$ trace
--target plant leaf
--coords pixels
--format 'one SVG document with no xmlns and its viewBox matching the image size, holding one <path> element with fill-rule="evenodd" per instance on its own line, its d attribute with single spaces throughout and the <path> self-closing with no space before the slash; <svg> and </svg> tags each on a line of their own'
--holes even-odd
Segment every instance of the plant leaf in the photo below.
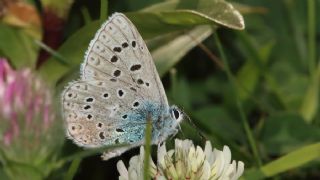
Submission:
<svg viewBox="0 0 320 180">
<path fill-rule="evenodd" d="M 203 25 L 205 26 L 199 26 L 188 32 L 172 39 L 170 42 L 162 44 L 162 45 L 154 50 L 151 51 L 153 57 L 157 67 L 160 76 L 164 75 L 167 71 L 179 61 L 188 52 L 193 48 L 200 42 L 201 42 L 212 34 L 212 28 L 209 26 Z"/>
<path fill-rule="evenodd" d="M 209 24 L 213 25 L 217 23 L 223 24 L 229 27 L 238 29 L 245 28 L 232 23 L 236 21 L 243 23 L 242 16 L 232 6 L 232 5 L 223 1 L 214 1 L 209 4 L 205 1 L 201 1 L 200 5 L 198 6 L 201 11 L 197 12 L 196 10 L 181 10 L 167 11 L 162 13 L 154 12 L 149 12 L 146 9 L 140 12 L 127 13 L 127 15 L 137 27 L 145 40 L 171 32 L 178 31 L 185 29 L 191 28 L 197 25 Z M 83 61 L 84 52 L 93 36 L 94 32 L 99 28 L 99 21 L 95 21 L 81 29 L 67 40 L 61 47 L 59 51 L 60 54 L 70 61 L 71 67 L 63 66 L 50 58 L 39 71 L 50 81 L 54 83 L 64 75 L 69 69 L 79 65 Z M 162 75 L 191 49 L 198 43 L 202 41 L 211 34 L 212 30 L 208 27 L 200 27 L 191 31 L 190 34 L 196 37 L 196 42 L 189 37 L 183 36 L 178 37 L 166 46 L 176 49 L 166 53 L 165 51 L 170 49 L 163 47 L 152 52 L 154 59 L 159 70 L 160 75 Z M 168 56 L 164 57 L 167 54 L 175 55 L 168 62 Z M 211 9 L 205 8 L 210 5 L 216 8 Z M 187 43 L 186 46 L 182 46 L 182 42 Z M 221 12 L 221 8 L 225 8 L 225 11 Z M 237 21 L 233 18 L 238 18 Z M 236 17 L 235 14 L 240 15 Z M 183 48 L 182 50 L 178 48 Z M 55 67 L 54 69 L 50 67 Z"/>
<path fill-rule="evenodd" d="M 268 118 L 266 120 L 262 134 L 261 140 L 267 152 L 270 154 L 278 155 L 283 153 L 287 153 L 297 148 L 320 139 L 320 132 L 319 128 L 310 125 L 305 122 L 298 114 L 288 113 L 281 113 L 283 114 L 272 115 Z"/>
<path fill-rule="evenodd" d="M 265 65 L 269 58 L 269 56 L 274 45 L 273 41 L 267 43 L 263 46 L 257 50 L 257 54 L 261 57 L 255 60 L 249 59 L 253 57 L 247 57 L 249 58 L 246 62 L 237 73 L 237 82 L 239 82 L 239 84 L 236 88 L 240 99 L 242 100 L 246 100 L 254 91 L 258 83 L 258 81 L 262 74 L 261 69 L 260 69 L 255 61 L 257 61 L 261 60 L 263 62 L 259 62 L 260 64 Z"/>
<path fill-rule="evenodd" d="M 168 1 L 151 6 L 142 10 L 144 12 L 149 12 L 160 13 L 165 22 L 171 24 L 181 25 L 192 24 L 194 25 L 199 24 L 206 24 L 210 21 L 219 25 L 225 26 L 234 29 L 244 29 L 245 26 L 243 18 L 239 11 L 234 8 L 232 4 L 225 1 L 219 0 L 200 0 L 196 2 L 188 0 L 183 0 L 178 1 L 174 0 L 175 1 Z"/>
<path fill-rule="evenodd" d="M 74 34 L 59 48 L 58 53 L 62 55 L 68 62 L 69 66 L 63 65 L 56 60 L 53 56 L 47 61 L 43 65 L 40 69 L 40 73 L 50 82 L 55 83 L 64 75 L 71 69 L 78 67 L 83 60 L 84 54 L 88 46 L 91 39 L 98 28 L 100 23 L 99 21 L 95 21 L 81 29 Z M 159 73 L 162 75 L 181 58 L 190 50 L 197 45 L 197 43 L 202 41 L 206 38 L 212 33 L 212 29 L 208 26 L 202 26 L 188 32 L 191 35 L 182 35 L 177 37 L 173 39 L 171 43 L 163 44 L 164 45 L 151 52 L 157 65 L 159 65 Z M 145 29 L 140 32 L 146 34 L 154 31 Z M 151 16 L 149 20 L 153 22 L 150 23 L 150 27 L 154 27 L 152 24 L 154 21 Z M 145 23 L 141 22 L 136 24 L 139 28 L 140 25 Z M 195 40 L 190 37 L 190 36 L 195 37 Z M 154 37 L 155 33 L 150 36 Z M 169 53 L 172 57 L 168 56 Z M 168 48 L 170 45 L 171 49 Z M 168 50 L 168 52 L 164 51 Z"/>
<path fill-rule="evenodd" d="M 69 66 L 63 65 L 57 60 L 53 57 L 49 58 L 41 67 L 39 70 L 40 74 L 48 81 L 54 84 L 64 75 L 71 69 L 77 67 L 83 60 L 84 55 L 87 48 L 96 31 L 100 25 L 100 21 L 94 21 L 86 26 L 85 26 L 75 33 L 59 48 L 58 53 L 62 55 L 68 62 Z"/>
<path fill-rule="evenodd" d="M 39 47 L 35 45 L 34 41 L 35 39 L 25 33 L 23 30 L 14 28 L 3 24 L 0 24 L 0 50 L 1 54 L 0 55 L 7 57 L 15 68 L 28 67 L 34 68 L 36 60 Z"/>
</svg>

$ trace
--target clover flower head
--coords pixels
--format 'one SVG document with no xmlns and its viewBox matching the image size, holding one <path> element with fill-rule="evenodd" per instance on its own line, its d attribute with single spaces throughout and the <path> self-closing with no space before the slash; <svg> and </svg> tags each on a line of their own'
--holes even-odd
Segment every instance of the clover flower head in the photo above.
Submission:
<svg viewBox="0 0 320 180">
<path fill-rule="evenodd" d="M 207 141 L 204 149 L 198 146 L 194 146 L 191 140 L 183 140 L 175 139 L 175 149 L 167 151 L 164 143 L 158 150 L 158 163 L 157 167 L 151 159 L 149 173 L 153 179 L 178 179 L 199 180 L 197 179 L 206 180 L 212 179 L 223 180 L 236 180 L 241 176 L 244 170 L 244 163 L 240 161 L 236 162 L 235 160 L 231 161 L 231 150 L 225 145 L 222 151 L 215 149 L 213 149 L 211 143 Z M 143 173 L 144 150 L 142 146 L 140 149 L 140 154 L 131 158 L 128 169 L 127 169 L 122 161 L 118 161 L 117 167 L 120 174 L 119 179 L 123 180 L 134 179 L 142 179 Z"/>
<path fill-rule="evenodd" d="M 7 161 L 12 161 L 27 164 L 33 166 L 42 168 L 40 164 L 53 157 L 54 151 L 63 143 L 63 136 L 59 137 L 55 135 L 57 131 L 62 130 L 61 123 L 57 119 L 55 115 L 52 102 L 51 93 L 48 88 L 40 78 L 33 73 L 30 69 L 26 69 L 16 70 L 12 69 L 6 60 L 0 58 L 0 124 L 0 147 L 3 151 L 3 155 Z"/>
</svg>

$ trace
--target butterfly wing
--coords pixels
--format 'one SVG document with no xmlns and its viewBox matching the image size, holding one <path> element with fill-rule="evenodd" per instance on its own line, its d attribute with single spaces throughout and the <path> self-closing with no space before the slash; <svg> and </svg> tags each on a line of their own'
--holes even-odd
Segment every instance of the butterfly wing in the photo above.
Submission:
<svg viewBox="0 0 320 180">
<path fill-rule="evenodd" d="M 144 131 L 143 131 L 146 122 L 142 119 L 138 119 L 134 121 L 130 121 L 130 114 L 127 112 L 132 112 L 141 105 L 144 100 L 136 96 L 136 92 L 131 89 L 120 82 L 114 82 L 110 83 L 106 86 L 106 82 L 97 80 L 91 80 L 89 81 L 76 81 L 70 84 L 65 90 L 63 94 L 63 104 L 64 118 L 67 124 L 67 136 L 71 139 L 78 145 L 86 147 L 99 147 L 105 145 L 112 145 L 122 143 L 136 143 L 142 140 Z"/>
<path fill-rule="evenodd" d="M 130 86 L 135 87 L 141 96 L 146 96 L 149 100 L 160 103 L 165 106 L 168 106 L 168 104 L 164 89 L 157 72 L 154 63 L 145 43 L 136 28 L 126 16 L 120 13 L 116 13 L 104 24 L 97 32 L 89 47 L 85 57 L 85 61 L 82 67 L 82 78 L 87 80 L 94 79 L 101 79 L 108 81 L 118 79 Z"/>
<path fill-rule="evenodd" d="M 159 104 L 163 108 L 168 108 L 168 102 L 164 90 L 151 56 L 142 38 L 132 23 L 122 13 L 115 13 L 97 32 L 90 44 L 81 70 L 81 80 L 69 84 L 66 88 L 62 95 L 63 109 L 63 114 L 66 121 L 67 131 L 68 137 L 74 141 L 78 145 L 86 147 L 98 147 L 120 143 L 132 144 L 129 147 L 115 150 L 105 154 L 107 158 L 120 154 L 133 146 L 137 146 L 143 144 L 143 140 L 146 118 L 131 118 L 128 112 L 132 112 L 147 100 Z"/>
</svg>

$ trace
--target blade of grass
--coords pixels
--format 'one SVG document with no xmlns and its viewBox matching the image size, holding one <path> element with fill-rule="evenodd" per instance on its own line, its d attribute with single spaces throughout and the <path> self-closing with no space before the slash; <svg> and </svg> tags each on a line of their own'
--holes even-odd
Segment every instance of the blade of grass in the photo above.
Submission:
<svg viewBox="0 0 320 180">
<path fill-rule="evenodd" d="M 5 168 L 9 170 L 18 169 L 25 169 L 38 175 L 41 177 L 45 177 L 45 173 L 37 167 L 33 165 L 27 163 L 21 162 L 10 160 L 8 160 Z M 16 171 L 11 171 L 14 172 Z M 14 175 L 13 176 L 14 178 Z"/>
<path fill-rule="evenodd" d="M 145 133 L 145 146 L 144 163 L 144 180 L 149 180 L 150 178 L 149 167 L 150 169 L 150 161 L 151 145 L 152 127 L 151 122 L 151 118 L 149 115 L 147 118 L 147 121 Z"/>
<path fill-rule="evenodd" d="M 172 97 L 171 97 L 174 103 L 175 100 L 175 96 L 173 95 L 176 95 L 177 91 L 177 86 L 176 88 L 177 84 L 177 70 L 174 68 L 173 68 L 169 71 L 170 73 L 171 86 L 172 92 Z"/>
<path fill-rule="evenodd" d="M 76 158 L 78 159 L 73 160 L 71 165 L 70 168 L 69 168 L 67 173 L 64 179 L 67 180 L 72 180 L 74 176 L 77 171 L 77 170 L 79 167 L 82 159 L 80 158 Z"/>
<path fill-rule="evenodd" d="M 315 117 L 317 114 L 319 103 L 319 92 L 320 72 L 320 63 L 318 63 L 318 66 L 310 80 L 310 81 L 300 109 L 300 113 L 304 119 L 307 123 L 311 123 L 314 121 Z"/>
<path fill-rule="evenodd" d="M 105 21 L 107 19 L 108 13 L 108 0 L 100 0 L 100 20 Z"/>
<path fill-rule="evenodd" d="M 2 166 L 6 166 L 8 162 L 8 159 L 4 151 L 2 151 L 4 150 L 0 148 L 0 161 Z"/>
<path fill-rule="evenodd" d="M 309 69 L 311 76 L 314 72 L 314 70 L 316 66 L 316 26 L 316 16 L 315 18 L 316 5 L 314 0 L 307 0 L 308 12 L 308 53 Z"/>
<path fill-rule="evenodd" d="M 190 34 L 188 34 L 193 40 L 194 41 L 198 44 L 198 48 L 199 46 L 201 50 L 202 49 L 213 62 L 221 69 L 223 69 L 223 64 L 220 59 L 213 54 L 209 49 L 208 47 L 203 44 L 203 43 L 199 41 L 194 37 Z"/>
<path fill-rule="evenodd" d="M 282 172 L 298 167 L 299 167 L 305 164 L 310 161 L 318 159 L 320 156 L 320 143 L 316 143 L 301 148 L 281 157 L 280 158 L 269 163 L 265 165 L 261 168 L 261 170 L 267 177 L 271 177 Z"/>
<path fill-rule="evenodd" d="M 320 142 L 309 145 L 308 145 L 293 151 L 285 155 L 278 158 L 278 159 L 274 160 L 260 168 L 253 168 L 246 170 L 245 174 L 244 175 L 244 179 L 248 180 L 255 179 L 264 179 L 274 177 L 279 174 L 302 166 L 309 162 L 314 161 L 316 161 L 320 156 Z"/>
<path fill-rule="evenodd" d="M 64 57 L 56 51 L 48 46 L 42 42 L 37 40 L 35 40 L 35 44 L 36 44 L 40 47 L 46 51 L 55 58 L 52 59 L 55 59 L 60 63 L 64 65 L 70 65 L 68 61 L 67 61 L 65 57 Z"/>
<path fill-rule="evenodd" d="M 91 23 L 92 21 L 92 19 L 88 10 L 88 8 L 84 7 L 82 8 L 81 9 L 81 13 L 82 15 L 84 20 L 84 24 L 87 25 Z"/>
<path fill-rule="evenodd" d="M 240 101 L 238 93 L 236 91 L 236 84 L 235 77 L 232 75 L 229 64 L 225 55 L 222 45 L 218 36 L 216 32 L 213 32 L 214 36 L 215 42 L 218 48 L 218 50 L 224 65 L 224 69 L 226 73 L 232 88 L 234 92 L 233 92 L 235 96 L 236 100 L 237 107 L 239 111 L 241 120 L 244 127 L 245 132 L 250 145 L 252 151 L 254 155 L 257 165 L 260 167 L 262 164 L 258 151 L 256 143 L 251 130 L 249 126 L 249 124 L 244 112 L 242 105 L 242 102 Z"/>
<path fill-rule="evenodd" d="M 296 17 L 297 10 L 296 12 L 295 7 L 297 3 L 293 0 L 286 0 L 284 1 L 283 1 L 285 9 L 288 15 L 288 22 L 292 31 L 293 36 L 295 44 L 295 47 L 300 60 L 303 61 L 305 60 L 306 54 L 306 43 L 304 40 L 304 36 L 301 24 L 300 23 Z M 305 62 L 304 65 L 308 66 Z"/>
</svg>

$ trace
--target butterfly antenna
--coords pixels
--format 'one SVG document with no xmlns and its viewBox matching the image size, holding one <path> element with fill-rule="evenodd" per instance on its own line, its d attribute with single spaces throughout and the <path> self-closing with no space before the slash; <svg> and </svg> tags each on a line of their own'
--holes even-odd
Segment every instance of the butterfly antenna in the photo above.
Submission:
<svg viewBox="0 0 320 180">
<path fill-rule="evenodd" d="M 179 130 L 181 133 L 183 138 L 187 138 L 186 137 L 179 123 L 178 125 Z"/>
<path fill-rule="evenodd" d="M 190 123 L 190 125 L 196 129 L 198 134 L 200 137 L 204 142 L 207 141 L 208 138 L 204 135 L 201 131 L 194 123 L 190 117 L 184 112 L 183 111 L 183 115 L 187 118 L 189 123 Z"/>
</svg>

